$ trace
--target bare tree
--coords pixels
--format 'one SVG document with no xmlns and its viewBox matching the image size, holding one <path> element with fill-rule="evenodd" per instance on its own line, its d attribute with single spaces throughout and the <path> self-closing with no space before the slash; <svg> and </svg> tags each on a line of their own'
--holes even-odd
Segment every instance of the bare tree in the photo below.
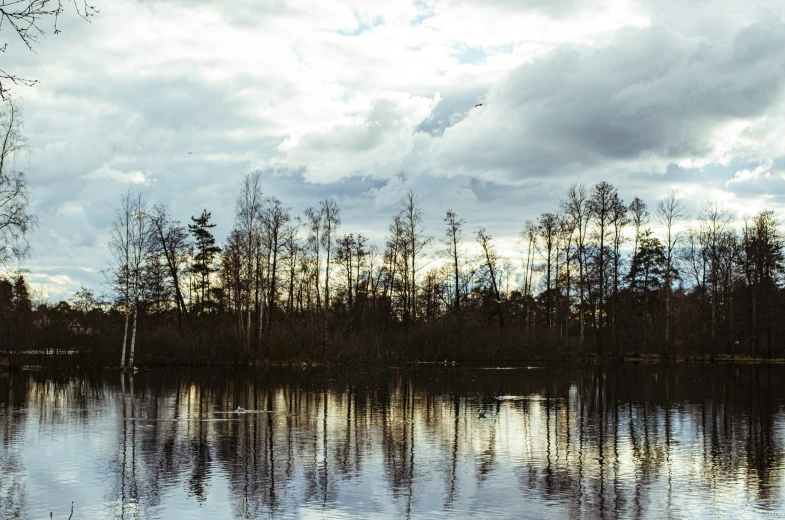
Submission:
<svg viewBox="0 0 785 520">
<path fill-rule="evenodd" d="M 725 210 L 715 201 L 709 201 L 701 217 L 702 234 L 706 237 L 706 256 L 709 262 L 709 280 L 711 284 L 711 328 L 710 335 L 713 342 L 715 340 L 717 324 L 717 315 L 718 287 L 720 279 L 720 264 L 722 256 L 722 246 L 727 228 L 730 224 L 731 214 Z"/>
<path fill-rule="evenodd" d="M 321 309 L 320 288 L 320 279 L 319 277 L 321 268 L 320 259 L 320 252 L 321 246 L 320 237 L 320 233 L 322 226 L 323 211 L 321 205 L 320 208 L 309 207 L 305 212 L 306 219 L 306 223 L 309 233 L 307 242 L 315 257 L 315 267 L 314 271 L 315 279 L 315 286 L 316 306 L 317 310 Z"/>
<path fill-rule="evenodd" d="M 386 273 L 382 298 L 386 298 L 390 294 L 391 301 L 396 287 L 396 276 L 401 277 L 403 282 L 400 285 L 400 297 L 405 314 L 407 309 L 406 298 L 408 294 L 408 290 L 406 290 L 408 275 L 406 260 L 408 256 L 406 253 L 406 242 L 404 236 L 404 230 L 400 214 L 396 214 L 389 226 L 390 236 L 386 243 L 385 255 Z M 392 304 L 389 309 L 392 315 L 395 312 Z M 403 275 L 399 275 L 402 269 Z"/>
<path fill-rule="evenodd" d="M 446 212 L 444 220 L 447 226 L 443 241 L 447 247 L 447 255 L 449 259 L 453 264 L 453 270 L 455 287 L 454 296 L 454 308 L 456 312 L 460 312 L 460 301 L 461 297 L 459 275 L 459 245 L 463 238 L 462 226 L 465 221 L 459 218 L 455 212 L 451 209 Z"/>
<path fill-rule="evenodd" d="M 533 295 L 532 290 L 535 265 L 534 259 L 535 253 L 538 249 L 538 227 L 536 222 L 532 220 L 527 220 L 524 225 L 523 229 L 520 233 L 520 237 L 523 243 L 521 245 L 521 252 L 523 256 L 522 265 L 524 270 L 523 285 L 522 290 L 524 297 L 524 307 L 525 319 L 524 323 L 527 328 L 531 325 L 531 304 L 533 301 Z"/>
<path fill-rule="evenodd" d="M 640 239 L 649 222 L 649 214 L 646 203 L 636 196 L 629 206 L 629 219 L 635 230 L 633 254 L 637 251 Z"/>
<path fill-rule="evenodd" d="M 599 295 L 599 301 L 597 317 L 597 324 L 599 335 L 599 352 L 602 356 L 603 350 L 605 313 L 606 285 L 606 247 L 605 243 L 614 214 L 614 209 L 621 204 L 615 187 L 604 181 L 595 185 L 591 197 L 588 201 L 588 207 L 591 217 L 595 221 L 596 238 L 598 242 Z"/>
<path fill-rule="evenodd" d="M 131 271 L 133 291 L 133 301 L 134 315 L 129 357 L 129 366 L 134 367 L 135 343 L 137 332 L 138 315 L 140 300 L 140 294 L 143 282 L 144 273 L 150 250 L 150 231 L 149 222 L 147 217 L 146 204 L 142 198 L 141 194 L 136 194 L 133 201 L 134 211 L 131 257 Z"/>
<path fill-rule="evenodd" d="M 37 226 L 38 220 L 30 211 L 30 198 L 26 175 L 15 167 L 19 155 L 28 150 L 22 131 L 22 122 L 17 103 L 12 100 L 8 100 L 0 113 L 0 129 L 3 133 L 2 149 L 0 151 L 0 266 L 6 265 L 11 261 L 20 261 L 30 254 L 29 235 Z"/>
<path fill-rule="evenodd" d="M 181 289 L 181 276 L 187 265 L 189 255 L 190 243 L 187 230 L 177 221 L 172 219 L 168 209 L 162 205 L 154 205 L 149 216 L 152 227 L 152 247 L 158 252 L 164 256 L 172 288 L 174 292 L 176 306 L 178 314 L 178 324 L 181 320 L 181 316 L 185 316 L 187 321 L 189 317 L 188 311 Z"/>
<path fill-rule="evenodd" d="M 340 215 L 340 209 L 335 198 L 329 198 L 320 202 L 320 206 L 322 215 L 322 233 L 321 242 L 326 251 L 325 277 L 324 300 L 324 307 L 326 311 L 330 306 L 329 277 L 332 247 L 334 235 L 341 222 Z"/>
<path fill-rule="evenodd" d="M 411 282 L 409 285 L 409 298 L 412 322 L 416 323 L 417 319 L 417 312 L 416 299 L 417 301 L 416 282 L 417 272 L 416 261 L 418 256 L 422 251 L 431 241 L 431 237 L 426 236 L 423 221 L 423 213 L 418 201 L 417 191 L 413 189 L 409 189 L 401 202 L 400 211 L 401 220 L 404 230 L 407 243 L 407 248 L 410 259 L 410 270 Z"/>
<path fill-rule="evenodd" d="M 282 205 L 281 201 L 274 197 L 268 199 L 262 220 L 266 228 L 269 241 L 269 249 L 271 257 L 271 263 L 268 271 L 269 275 L 268 302 L 267 308 L 268 316 L 268 330 L 272 330 L 274 316 L 273 315 L 277 301 L 278 291 L 278 258 L 284 244 L 285 229 L 287 225 L 291 220 L 290 208 L 287 208 Z"/>
<path fill-rule="evenodd" d="M 122 195 L 120 207 L 116 210 L 116 217 L 111 230 L 109 248 L 112 258 L 108 273 L 109 282 L 113 285 L 116 294 L 115 305 L 124 308 L 125 319 L 123 341 L 121 355 L 121 368 L 125 368 L 127 338 L 129 320 L 132 309 L 132 277 L 131 273 L 134 221 L 134 208 L 130 191 Z"/>
<path fill-rule="evenodd" d="M 534 254 L 537 249 L 538 228 L 536 222 L 527 219 L 521 232 L 520 236 L 525 245 L 525 249 L 523 262 L 524 274 L 524 282 L 523 291 L 524 295 L 529 296 L 532 294 L 532 282 L 534 270 Z"/>
<path fill-rule="evenodd" d="M 262 204 L 261 173 L 257 171 L 247 175 L 243 180 L 239 196 L 236 201 L 236 225 L 240 234 L 237 238 L 242 245 L 242 253 L 245 266 L 245 275 L 242 279 L 242 286 L 245 294 L 240 299 L 245 302 L 247 315 L 246 328 L 246 346 L 250 346 L 252 301 L 251 292 L 254 282 L 254 261 L 258 262 L 257 252 L 259 245 L 258 228 L 261 216 Z M 242 314 L 239 314 L 240 329 L 243 329 Z"/>
<path fill-rule="evenodd" d="M 233 229 L 227 238 L 221 256 L 221 268 L 219 272 L 229 309 L 233 309 L 237 316 L 240 323 L 239 331 L 243 335 L 242 322 L 242 317 L 244 310 L 242 297 L 244 293 L 242 279 L 241 280 L 244 263 L 244 240 L 239 229 Z"/>
<path fill-rule="evenodd" d="M 355 259 L 355 266 L 356 272 L 354 278 L 355 287 L 354 288 L 354 298 L 352 310 L 353 321 L 357 322 L 357 308 L 359 296 L 362 289 L 363 281 L 363 269 L 366 268 L 369 252 L 367 248 L 368 240 L 362 233 L 357 233 L 354 242 L 354 251 L 353 255 Z M 363 313 L 366 304 L 368 292 L 367 278 L 366 277 L 365 290 L 365 297 L 363 300 Z"/>
<path fill-rule="evenodd" d="M 299 217 L 296 217 L 291 225 L 286 226 L 282 232 L 283 253 L 287 268 L 287 273 L 289 278 L 287 296 L 287 311 L 291 313 L 295 306 L 295 281 L 298 268 L 300 264 L 300 258 L 303 251 L 298 233 L 302 225 Z"/>
<path fill-rule="evenodd" d="M 354 233 L 350 233 L 336 238 L 336 244 L 335 259 L 337 264 L 343 268 L 346 279 L 347 308 L 350 315 L 352 315 L 354 306 L 353 291 L 355 267 L 355 263 L 357 259 L 355 254 L 357 241 Z"/>
<path fill-rule="evenodd" d="M 557 215 L 553 213 L 544 213 L 538 219 L 538 236 L 541 240 L 537 240 L 538 251 L 545 262 L 545 277 L 546 287 L 545 291 L 546 313 L 546 320 L 549 331 L 553 333 L 553 293 L 555 292 L 554 285 L 556 270 L 555 265 L 557 262 L 557 245 L 559 233 L 559 219 Z"/>
<path fill-rule="evenodd" d="M 611 325 L 614 349 L 618 346 L 617 328 L 617 318 L 619 294 L 620 268 L 622 257 L 621 247 L 625 239 L 623 233 L 623 229 L 630 221 L 628 214 L 628 208 L 624 205 L 622 200 L 616 195 L 611 205 L 612 244 L 613 280 L 613 295 Z"/>
<path fill-rule="evenodd" d="M 574 220 L 568 215 L 562 213 L 559 217 L 559 230 L 560 242 L 564 244 L 565 287 L 565 299 L 564 310 L 566 325 L 565 323 L 566 344 L 570 346 L 570 322 L 572 303 L 571 291 L 572 285 L 572 266 L 575 255 L 573 253 L 573 246 L 575 238 L 575 233 Z M 559 274 L 557 270 L 557 278 Z"/>
<path fill-rule="evenodd" d="M 671 300 L 672 284 L 678 273 L 676 266 L 676 257 L 675 253 L 679 242 L 682 238 L 684 232 L 679 229 L 679 224 L 686 219 L 687 215 L 683 200 L 677 197 L 674 189 L 665 198 L 659 201 L 656 214 L 657 220 L 660 226 L 665 250 L 665 261 L 666 259 L 664 278 L 665 306 L 666 304 L 664 340 L 666 349 L 671 342 Z"/>
<path fill-rule="evenodd" d="M 118 293 L 117 303 L 125 308 L 125 319 L 124 336 L 121 357 L 121 368 L 125 368 L 126 348 L 130 315 L 133 311 L 132 333 L 129 353 L 128 366 L 133 367 L 141 288 L 143 280 L 145 266 L 150 249 L 150 228 L 145 203 L 140 194 L 128 190 L 121 198 L 121 202 L 112 228 L 109 246 L 114 262 L 110 268 L 111 280 Z"/>
<path fill-rule="evenodd" d="M 503 303 L 499 288 L 498 279 L 498 255 L 492 241 L 491 235 L 487 233 L 486 228 L 482 227 L 476 231 L 476 239 L 480 247 L 484 265 L 487 270 L 487 274 L 490 284 L 490 288 L 495 298 L 495 302 L 497 306 L 495 312 L 499 317 L 500 328 L 504 328 L 504 312 Z"/>
<path fill-rule="evenodd" d="M 585 186 L 581 184 L 573 184 L 568 188 L 566 196 L 561 202 L 562 210 L 572 220 L 572 224 L 577 231 L 576 242 L 576 256 L 579 268 L 580 330 L 580 344 L 584 346 L 585 336 L 585 300 L 587 275 L 586 268 L 586 243 L 590 213 Z"/>
</svg>

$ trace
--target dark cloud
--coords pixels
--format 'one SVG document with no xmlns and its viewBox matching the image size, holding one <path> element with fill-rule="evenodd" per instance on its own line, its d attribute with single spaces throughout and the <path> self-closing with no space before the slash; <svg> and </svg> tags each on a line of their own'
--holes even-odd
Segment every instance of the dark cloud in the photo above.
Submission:
<svg viewBox="0 0 785 520">
<path fill-rule="evenodd" d="M 610 160 L 627 160 L 650 156 L 670 160 L 707 155 L 713 146 L 713 131 L 720 125 L 738 118 L 753 118 L 759 116 L 780 99 L 785 76 L 785 27 L 780 20 L 770 19 L 742 28 L 731 40 L 714 44 L 684 37 L 660 26 L 621 30 L 609 44 L 599 48 L 574 46 L 559 49 L 541 59 L 519 68 L 489 94 L 483 109 L 445 132 L 442 141 L 435 144 L 445 168 L 456 167 L 475 170 L 494 169 L 516 172 L 514 176 L 540 175 L 574 171 Z"/>
<path fill-rule="evenodd" d="M 433 110 L 428 118 L 420 123 L 417 127 L 415 131 L 428 133 L 434 136 L 441 136 L 446 129 L 458 123 L 464 119 L 480 100 L 487 89 L 478 86 L 464 87 L 459 86 L 442 94 L 442 98 Z"/>
</svg>

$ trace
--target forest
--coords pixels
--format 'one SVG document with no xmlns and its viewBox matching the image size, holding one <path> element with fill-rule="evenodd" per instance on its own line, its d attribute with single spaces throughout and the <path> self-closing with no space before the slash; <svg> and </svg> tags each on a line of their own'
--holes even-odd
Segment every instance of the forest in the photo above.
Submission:
<svg viewBox="0 0 785 520">
<path fill-rule="evenodd" d="M 311 363 L 513 361 L 536 359 L 719 360 L 738 357 L 785 358 L 783 328 L 778 319 L 783 307 L 783 241 L 777 216 L 768 209 L 741 220 L 711 200 L 698 215 L 690 215 L 675 191 L 650 206 L 638 197 L 626 203 L 611 183 L 573 184 L 564 191 L 557 208 L 521 225 L 517 258 L 503 256 L 489 229 L 470 227 L 455 210 L 445 210 L 443 230 L 426 230 L 416 190 L 408 190 L 391 219 L 384 244 L 372 244 L 361 231 L 343 229 L 339 203 L 333 198 L 323 199 L 299 214 L 262 189 L 262 175 L 258 171 L 243 178 L 235 203 L 235 226 L 220 246 L 213 232 L 212 214 L 206 209 L 184 224 L 174 219 L 169 208 L 146 201 L 141 194 L 129 190 L 119 201 L 108 247 L 112 261 L 105 269 L 106 290 L 81 289 L 69 301 L 34 303 L 22 272 L 0 281 L 0 348 L 12 361 L 31 357 L 41 364 L 69 364 L 129 367 L 142 364 Z"/>
</svg>

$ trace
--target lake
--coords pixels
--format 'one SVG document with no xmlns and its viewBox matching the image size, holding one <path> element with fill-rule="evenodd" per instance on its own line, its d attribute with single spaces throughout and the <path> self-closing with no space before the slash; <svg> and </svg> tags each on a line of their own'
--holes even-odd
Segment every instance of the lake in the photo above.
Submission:
<svg viewBox="0 0 785 520">
<path fill-rule="evenodd" d="M 0 374 L 0 518 L 68 519 L 73 501 L 74 519 L 135 518 L 556 518 L 750 518 L 785 515 L 785 367 L 776 365 L 555 365 L 524 367 L 439 366 L 240 369 L 141 369 L 133 375 L 107 371 L 84 374 L 55 371 Z"/>
</svg>

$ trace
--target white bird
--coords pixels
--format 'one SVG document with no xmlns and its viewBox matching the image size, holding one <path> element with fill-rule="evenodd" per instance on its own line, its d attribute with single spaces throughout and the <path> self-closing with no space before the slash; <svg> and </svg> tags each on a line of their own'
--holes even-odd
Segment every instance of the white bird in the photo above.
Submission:
<svg viewBox="0 0 785 520">
<path fill-rule="evenodd" d="M 234 411 L 237 413 L 244 413 L 245 411 L 245 409 L 241 407 L 237 406 L 239 407 Z"/>
</svg>

